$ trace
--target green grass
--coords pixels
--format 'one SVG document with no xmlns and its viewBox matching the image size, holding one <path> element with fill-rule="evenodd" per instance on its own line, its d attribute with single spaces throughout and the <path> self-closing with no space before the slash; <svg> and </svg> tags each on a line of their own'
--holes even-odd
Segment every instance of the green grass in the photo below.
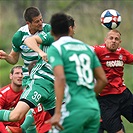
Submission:
<svg viewBox="0 0 133 133">
<path fill-rule="evenodd" d="M 124 117 L 122 117 L 123 123 L 124 124 L 126 133 L 133 133 L 133 123 L 129 123 Z"/>
</svg>

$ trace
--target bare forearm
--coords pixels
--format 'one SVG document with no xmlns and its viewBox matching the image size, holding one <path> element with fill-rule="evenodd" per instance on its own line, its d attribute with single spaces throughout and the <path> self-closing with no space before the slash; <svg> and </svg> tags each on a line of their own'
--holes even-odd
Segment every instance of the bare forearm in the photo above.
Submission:
<svg viewBox="0 0 133 133">
<path fill-rule="evenodd" d="M 38 40 L 34 37 L 28 37 L 30 38 L 26 38 L 24 42 L 28 47 L 38 53 L 41 51 L 42 51 L 39 47 L 37 41 Z"/>
<path fill-rule="evenodd" d="M 0 50 L 0 59 L 4 59 L 5 60 L 9 63 L 14 65 L 15 64 L 18 62 L 19 57 L 19 53 L 17 52 L 15 52 L 12 50 L 9 55 L 5 52 L 2 50 Z"/>
<path fill-rule="evenodd" d="M 97 95 L 101 92 L 106 85 L 107 83 L 107 79 L 104 71 L 102 67 L 99 67 L 95 68 L 95 72 L 94 70 L 96 82 L 94 90 L 95 91 Z"/>
<path fill-rule="evenodd" d="M 18 62 L 18 59 L 15 57 L 13 57 L 9 55 L 8 54 L 7 58 L 5 58 L 6 61 L 11 64 L 14 65 Z"/>
<path fill-rule="evenodd" d="M 64 81 L 62 81 L 56 80 L 55 83 L 55 87 L 56 101 L 56 106 L 55 113 L 60 113 L 62 103 L 64 96 Z M 57 81 L 57 82 L 56 83 L 56 81 Z"/>
<path fill-rule="evenodd" d="M 94 90 L 96 93 L 97 96 L 103 89 L 106 85 L 107 82 L 101 80 L 97 80 L 95 85 Z"/>
</svg>

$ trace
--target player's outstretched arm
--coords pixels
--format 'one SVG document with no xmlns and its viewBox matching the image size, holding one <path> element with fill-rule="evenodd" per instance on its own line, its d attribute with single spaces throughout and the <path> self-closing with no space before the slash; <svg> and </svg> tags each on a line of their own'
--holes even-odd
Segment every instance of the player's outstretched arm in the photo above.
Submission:
<svg viewBox="0 0 133 133">
<path fill-rule="evenodd" d="M 0 59 L 3 59 L 7 61 L 8 63 L 13 64 L 13 65 L 17 63 L 19 58 L 19 53 L 18 52 L 14 52 L 13 50 L 9 53 L 11 54 L 7 54 L 5 51 L 1 50 L 0 51 Z"/>
<path fill-rule="evenodd" d="M 39 47 L 39 43 L 40 45 L 42 43 L 42 39 L 38 36 L 37 35 L 35 36 L 29 37 L 25 39 L 24 43 L 31 49 L 38 53 L 42 58 L 43 60 L 47 61 L 47 54 L 42 51 Z"/>
</svg>

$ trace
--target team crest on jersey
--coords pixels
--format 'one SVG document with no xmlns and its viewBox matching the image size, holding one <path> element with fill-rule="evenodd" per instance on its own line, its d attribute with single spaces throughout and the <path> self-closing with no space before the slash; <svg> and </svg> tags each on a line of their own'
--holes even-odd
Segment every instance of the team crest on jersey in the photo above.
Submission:
<svg viewBox="0 0 133 133">
<path fill-rule="evenodd" d="M 30 50 L 28 46 L 24 45 L 21 45 L 20 48 L 25 52 L 29 51 Z"/>
<path fill-rule="evenodd" d="M 120 61 L 121 60 L 123 59 L 123 55 L 121 53 L 119 56 Z"/>
</svg>

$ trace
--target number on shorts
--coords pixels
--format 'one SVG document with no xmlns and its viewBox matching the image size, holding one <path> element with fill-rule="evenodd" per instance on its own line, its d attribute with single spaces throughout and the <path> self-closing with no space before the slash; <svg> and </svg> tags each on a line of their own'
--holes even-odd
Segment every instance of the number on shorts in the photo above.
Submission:
<svg viewBox="0 0 133 133">
<path fill-rule="evenodd" d="M 32 95 L 32 99 L 36 101 L 37 103 L 41 97 L 41 95 L 37 92 L 35 90 L 33 97 Z"/>
</svg>

